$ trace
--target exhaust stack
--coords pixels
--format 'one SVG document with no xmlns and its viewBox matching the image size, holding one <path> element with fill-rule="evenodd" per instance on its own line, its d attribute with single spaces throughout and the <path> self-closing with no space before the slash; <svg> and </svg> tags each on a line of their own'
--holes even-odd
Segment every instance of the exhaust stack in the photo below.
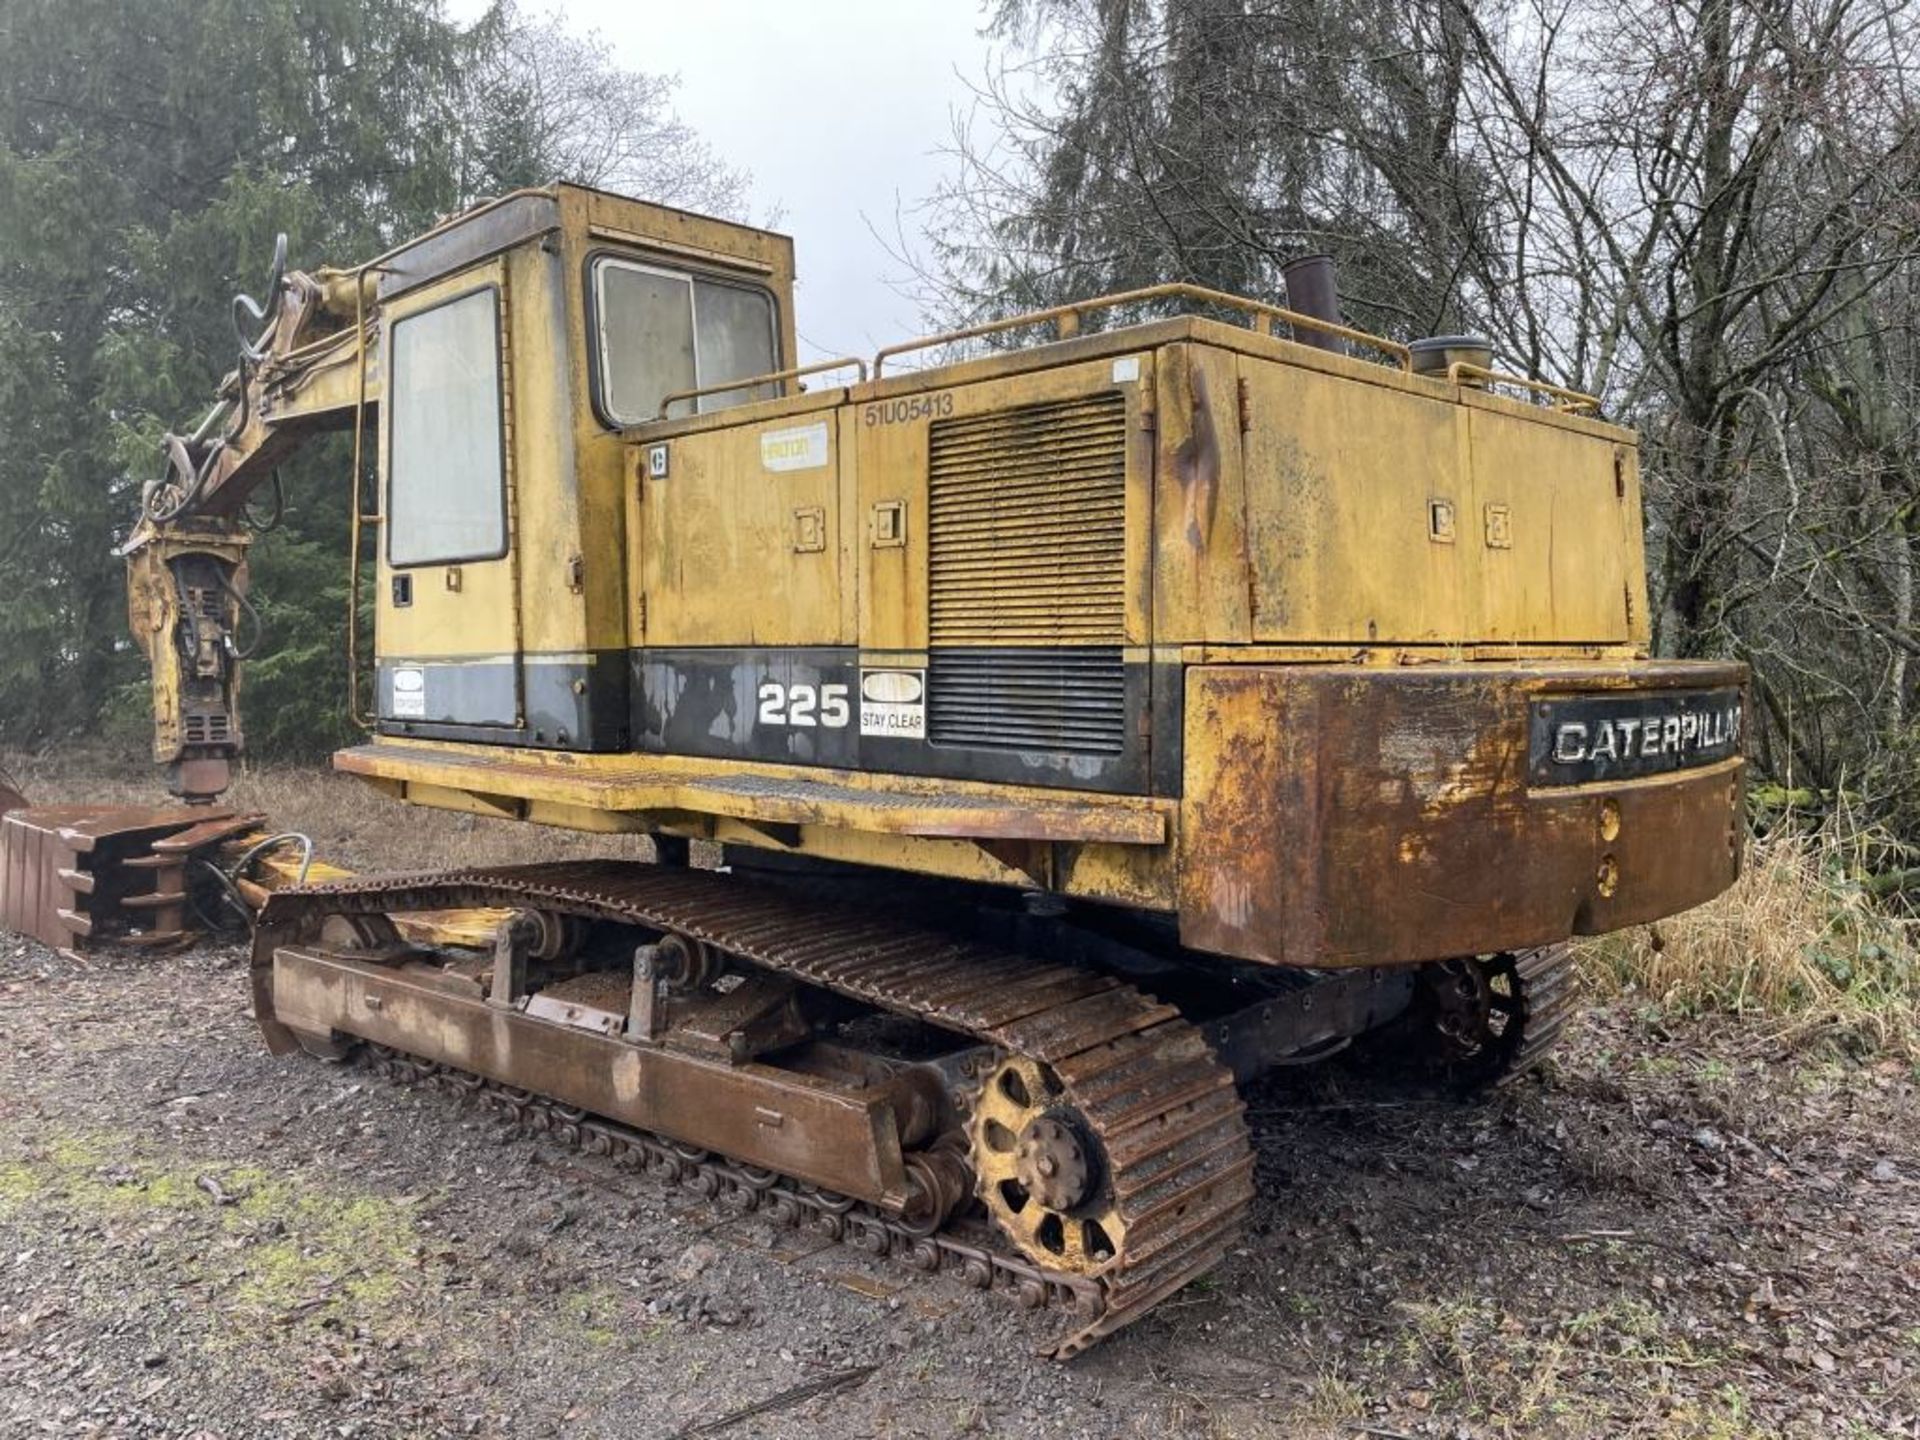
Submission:
<svg viewBox="0 0 1920 1440">
<path fill-rule="evenodd" d="M 1283 264 L 1282 273 L 1286 287 L 1288 308 L 1334 324 L 1344 324 L 1338 302 L 1336 266 L 1332 255 L 1316 254 L 1296 258 Z M 1346 342 L 1338 336 L 1300 326 L 1293 337 L 1298 342 L 1335 353 L 1346 353 Z"/>
</svg>

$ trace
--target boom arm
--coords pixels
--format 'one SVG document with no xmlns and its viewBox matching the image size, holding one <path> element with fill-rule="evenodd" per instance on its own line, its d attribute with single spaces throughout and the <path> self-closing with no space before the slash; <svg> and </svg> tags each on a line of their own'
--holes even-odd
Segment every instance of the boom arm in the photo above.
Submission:
<svg viewBox="0 0 1920 1440">
<path fill-rule="evenodd" d="M 247 601 L 248 500 L 311 435 L 361 426 L 379 401 L 378 366 L 370 361 L 378 321 L 373 270 L 285 272 L 282 236 L 266 305 L 240 295 L 235 301 L 236 328 L 240 330 L 240 364 L 222 382 L 216 403 L 193 434 L 165 437 L 167 473 L 143 489 L 141 518 L 122 551 L 128 565 L 130 626 L 150 663 L 155 760 L 169 767 L 169 789 L 190 803 L 210 803 L 228 787 L 232 760 L 244 749 L 238 707 L 239 666 L 258 639 L 258 619 Z M 252 341 L 241 327 L 243 314 L 265 327 Z"/>
</svg>

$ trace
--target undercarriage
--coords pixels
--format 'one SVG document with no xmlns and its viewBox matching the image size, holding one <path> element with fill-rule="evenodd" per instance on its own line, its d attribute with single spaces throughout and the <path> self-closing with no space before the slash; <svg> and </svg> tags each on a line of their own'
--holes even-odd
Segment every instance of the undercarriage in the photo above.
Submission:
<svg viewBox="0 0 1920 1440">
<path fill-rule="evenodd" d="M 1560 950 L 1412 968 L 1300 974 L 1158 957 L 1147 937 L 1105 935 L 1061 917 L 981 909 L 970 917 L 912 897 L 819 899 L 803 876 L 751 878 L 669 864 L 599 861 L 355 880 L 274 893 L 256 926 L 253 967 L 255 1011 L 272 1048 L 343 1059 L 364 1048 L 388 1074 L 480 1096 L 530 1126 L 780 1224 L 800 1225 L 1068 1316 L 1049 1353 L 1066 1359 L 1127 1324 L 1219 1261 L 1235 1241 L 1253 1192 L 1253 1160 L 1238 1085 L 1277 1065 L 1317 1061 L 1365 1035 L 1431 1058 L 1474 1084 L 1506 1078 L 1535 1063 L 1565 1018 L 1566 966 Z M 498 917 L 492 949 L 408 943 L 421 915 L 482 910 Z"/>
</svg>

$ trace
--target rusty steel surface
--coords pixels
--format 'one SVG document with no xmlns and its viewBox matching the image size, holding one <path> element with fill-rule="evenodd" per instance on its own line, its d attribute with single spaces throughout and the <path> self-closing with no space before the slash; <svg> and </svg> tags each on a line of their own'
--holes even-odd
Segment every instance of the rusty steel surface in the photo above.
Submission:
<svg viewBox="0 0 1920 1440">
<path fill-rule="evenodd" d="M 1555 946 L 1483 959 L 1460 959 L 1422 968 L 1419 974 L 1421 997 L 1442 1064 L 1455 1080 L 1472 1086 L 1505 1086 L 1532 1071 L 1557 1043 L 1561 1031 L 1576 1012 L 1579 988 L 1570 948 Z"/>
<path fill-rule="evenodd" d="M 762 1065 L 739 1066 L 665 1047 L 640 1047 L 574 1026 L 551 1023 L 414 979 L 391 969 L 302 946 L 285 946 L 274 953 L 272 985 L 276 1018 L 298 1032 L 322 1035 L 337 1030 L 536 1092 L 593 1113 L 856 1196 L 898 1216 L 909 1204 L 908 1180 L 891 1111 L 883 1100 L 853 1098 L 840 1087 Z"/>
<path fill-rule="evenodd" d="M 74 888 L 61 879 L 61 871 L 75 869 L 74 852 L 57 838 L 57 825 L 35 818 L 35 812 L 20 810 L 0 816 L 0 926 L 56 948 L 70 947 L 84 930 L 62 918 L 62 911 L 73 913 L 77 904 Z"/>
<path fill-rule="evenodd" d="M 1534 702 L 1557 697 L 1746 687 L 1743 666 L 1647 663 L 1622 666 L 1198 667 L 1188 672 L 1189 723 L 1209 740 L 1188 749 L 1182 810 L 1181 937 L 1191 946 L 1270 963 L 1332 967 L 1387 964 L 1528 949 L 1661 918 L 1720 894 L 1740 872 L 1744 760 L 1738 756 L 1647 777 L 1566 785 L 1533 785 L 1528 762 Z"/>
<path fill-rule="evenodd" d="M 1049 1229 L 1010 1225 L 1011 1237 L 1034 1263 L 1098 1278 L 1104 1308 L 1056 1352 L 1069 1356 L 1137 1317 L 1219 1260 L 1236 1237 L 1252 1188 L 1252 1157 L 1233 1077 L 1179 1011 L 1109 977 L 910 927 L 865 909 L 796 903 L 791 894 L 709 872 L 595 861 L 374 879 L 277 893 L 262 913 L 253 955 L 256 1014 L 275 1049 L 289 1049 L 300 1029 L 343 1029 L 545 1094 L 581 1095 L 589 1080 L 572 1056 L 593 1047 L 587 1032 L 549 1026 L 554 1044 L 529 1058 L 506 1055 L 443 993 L 409 992 L 398 1024 L 384 1010 L 329 996 L 317 1014 L 303 976 L 286 1015 L 280 1009 L 282 975 L 314 964 L 297 947 L 323 917 L 481 906 L 543 909 L 640 926 L 703 942 L 755 966 L 1000 1047 L 1047 1077 L 1049 1092 L 1100 1153 L 1098 1207 L 1113 1248 L 1102 1258 Z M 854 1177 L 874 1174 L 871 1148 L 808 1157 L 811 1174 L 824 1165 Z M 632 1053 L 632 1085 L 645 1088 L 661 1048 L 606 1041 Z M 977 1178 L 1004 1208 L 1003 1176 L 990 1170 Z M 694 1097 L 677 1127 L 708 1109 Z M 502 1019 L 482 1006 L 475 1010 L 498 1030 Z"/>
<path fill-rule="evenodd" d="M 1076 1117 L 1062 1109 L 1063 1088 L 1050 1070 L 1023 1056 L 1010 1056 L 989 1075 L 976 1100 L 969 1123 L 979 1196 L 1002 1232 L 1010 1236 L 1027 1256 L 1075 1274 L 1096 1274 L 1128 1244 L 1127 1220 L 1110 1186 L 1099 1186 L 1100 1153 Z"/>
</svg>

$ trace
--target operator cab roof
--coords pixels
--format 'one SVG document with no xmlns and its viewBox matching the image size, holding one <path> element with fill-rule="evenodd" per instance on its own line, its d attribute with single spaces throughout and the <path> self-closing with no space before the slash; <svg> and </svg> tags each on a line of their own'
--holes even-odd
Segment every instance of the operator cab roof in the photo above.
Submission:
<svg viewBox="0 0 1920 1440">
<path fill-rule="evenodd" d="M 764 277 L 778 284 L 791 283 L 794 250 L 790 236 L 626 197 L 590 187 L 562 182 L 545 187 L 521 190 L 478 204 L 389 252 L 379 262 L 379 295 L 383 300 L 405 293 L 496 254 L 542 236 L 562 236 L 574 244 L 603 240 L 613 244 L 636 245 Z"/>
</svg>

